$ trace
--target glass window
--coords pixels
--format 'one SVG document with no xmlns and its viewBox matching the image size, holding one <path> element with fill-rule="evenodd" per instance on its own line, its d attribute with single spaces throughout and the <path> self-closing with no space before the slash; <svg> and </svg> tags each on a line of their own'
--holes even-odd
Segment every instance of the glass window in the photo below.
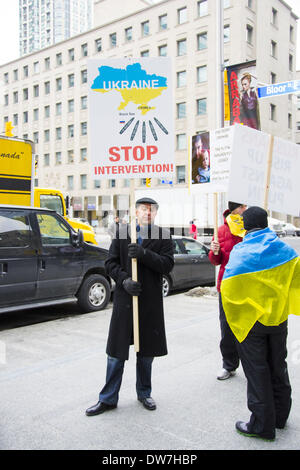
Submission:
<svg viewBox="0 0 300 470">
<path fill-rule="evenodd" d="M 115 33 L 111 33 L 109 37 L 110 39 L 110 46 L 111 48 L 116 47 L 117 43 L 117 34 Z"/>
<path fill-rule="evenodd" d="M 68 77 L 68 86 L 70 87 L 74 87 L 74 74 L 69 74 Z"/>
<path fill-rule="evenodd" d="M 231 26 L 227 25 L 225 26 L 224 27 L 224 43 L 226 43 L 230 41 L 230 27 Z"/>
<path fill-rule="evenodd" d="M 82 122 L 81 125 L 81 135 L 87 135 L 87 122 Z"/>
<path fill-rule="evenodd" d="M 100 52 L 102 49 L 102 40 L 103 39 L 99 38 L 95 40 L 95 50 L 96 52 Z"/>
<path fill-rule="evenodd" d="M 87 175 L 85 174 L 81 174 L 80 177 L 81 189 L 87 189 Z"/>
<path fill-rule="evenodd" d="M 44 116 L 45 118 L 49 118 L 50 116 L 50 105 L 46 105 L 44 108 Z"/>
<path fill-rule="evenodd" d="M 202 98 L 197 100 L 197 115 L 202 115 L 206 114 L 207 110 L 207 100 L 206 98 Z"/>
<path fill-rule="evenodd" d="M 49 94 L 50 92 L 50 81 L 48 81 L 44 83 L 45 94 Z"/>
<path fill-rule="evenodd" d="M 180 166 L 176 166 L 176 181 L 178 184 L 185 183 L 185 166 L 183 165 L 178 165 Z"/>
<path fill-rule="evenodd" d="M 205 65 L 203 66 L 201 66 L 197 67 L 197 81 L 198 83 L 202 83 L 207 81 L 207 66 Z"/>
<path fill-rule="evenodd" d="M 18 69 L 17 69 L 13 71 L 13 76 L 15 81 L 18 80 Z"/>
<path fill-rule="evenodd" d="M 34 97 L 38 97 L 39 95 L 39 85 L 34 85 L 33 89 L 34 95 Z"/>
<path fill-rule="evenodd" d="M 70 245 L 70 233 L 68 227 L 61 220 L 57 219 L 54 215 L 50 214 L 37 214 L 37 218 L 41 235 L 42 244 L 43 246 L 52 245 Z"/>
<path fill-rule="evenodd" d="M 74 176 L 72 175 L 68 175 L 67 178 L 68 184 L 67 182 L 68 186 L 68 190 L 73 190 L 74 188 Z"/>
<path fill-rule="evenodd" d="M 197 254 L 201 255 L 203 254 L 207 255 L 207 251 L 205 247 L 201 244 L 199 242 L 183 238 L 182 241 L 186 253 L 193 254 Z"/>
<path fill-rule="evenodd" d="M 61 91 L 62 89 L 62 78 L 57 78 L 56 81 L 56 91 Z"/>
<path fill-rule="evenodd" d="M 81 73 L 81 82 L 82 84 L 87 83 L 87 70 L 85 69 L 86 70 L 82 70 Z"/>
<path fill-rule="evenodd" d="M 158 54 L 159 56 L 163 56 L 163 57 L 167 56 L 167 45 L 161 45 L 163 46 L 159 46 L 158 49 Z"/>
<path fill-rule="evenodd" d="M 208 1 L 206 0 L 202 0 L 198 1 L 198 16 L 200 17 L 204 16 L 208 14 Z"/>
<path fill-rule="evenodd" d="M 184 133 L 182 134 L 177 134 L 176 136 L 177 150 L 185 150 L 187 147 L 187 143 L 186 134 Z"/>
<path fill-rule="evenodd" d="M 39 120 L 39 108 L 35 108 L 33 111 L 33 120 L 35 121 Z"/>
<path fill-rule="evenodd" d="M 181 72 L 177 72 L 177 87 L 181 87 L 186 86 L 186 71 L 179 71 Z"/>
<path fill-rule="evenodd" d="M 177 117 L 178 119 L 185 118 L 186 116 L 186 103 L 184 102 L 180 102 L 182 103 L 177 103 Z"/>
<path fill-rule="evenodd" d="M 24 88 L 23 91 L 23 100 L 28 100 L 28 88 Z"/>
<path fill-rule="evenodd" d="M 56 56 L 56 65 L 58 66 L 62 65 L 62 53 L 57 53 Z"/>
<path fill-rule="evenodd" d="M 178 21 L 178 24 L 181 24 L 187 22 L 187 9 L 188 8 L 184 7 L 177 10 Z"/>
<path fill-rule="evenodd" d="M 182 39 L 177 41 L 177 55 L 179 56 L 186 55 L 187 49 L 187 43 L 186 39 Z"/>
<path fill-rule="evenodd" d="M 88 54 L 88 46 L 86 42 L 85 44 L 83 44 L 81 45 L 81 49 L 82 57 L 86 57 Z"/>
<path fill-rule="evenodd" d="M 197 46 L 198 50 L 202 50 L 207 48 L 207 32 L 205 32 L 197 35 Z"/>
<path fill-rule="evenodd" d="M 45 154 L 44 155 L 44 166 L 49 166 L 50 164 L 50 155 L 51 154 L 47 153 Z"/>
<path fill-rule="evenodd" d="M 54 210 L 58 213 L 62 215 L 63 215 L 63 207 L 62 202 L 60 196 L 50 195 L 41 194 L 40 197 L 40 207 L 49 209 Z"/>
<path fill-rule="evenodd" d="M 31 230 L 28 218 L 23 211 L 11 211 L 0 211 L 0 247 L 24 247 L 30 245 L 31 234 Z"/>
<path fill-rule="evenodd" d="M 58 103 L 56 103 L 56 115 L 61 115 L 62 113 L 62 103 L 60 102 Z"/>
<path fill-rule="evenodd" d="M 130 28 L 126 28 L 125 31 L 125 41 L 132 41 L 133 37 L 132 31 L 132 27 L 128 27 Z"/>
<path fill-rule="evenodd" d="M 167 29 L 167 14 L 166 14 L 159 16 L 159 29 L 162 30 Z"/>
<path fill-rule="evenodd" d="M 72 48 L 68 50 L 68 55 L 70 63 L 71 62 L 75 60 L 75 57 L 74 48 Z"/>
<path fill-rule="evenodd" d="M 68 137 L 70 138 L 74 137 L 74 125 L 72 124 L 70 125 L 68 125 Z"/>
<path fill-rule="evenodd" d="M 56 140 L 61 140 L 62 136 L 62 132 L 61 128 L 62 129 L 61 127 L 57 127 L 56 130 Z"/>
<path fill-rule="evenodd" d="M 82 96 L 81 99 L 81 109 L 87 109 L 87 96 Z"/>
<path fill-rule="evenodd" d="M 55 158 L 55 163 L 57 164 L 61 164 L 62 162 L 62 156 L 60 151 L 58 151 L 57 153 L 56 151 Z"/>
<path fill-rule="evenodd" d="M 149 25 L 149 21 L 146 21 L 141 23 L 141 31 L 142 37 L 148 36 L 150 33 Z"/>
</svg>

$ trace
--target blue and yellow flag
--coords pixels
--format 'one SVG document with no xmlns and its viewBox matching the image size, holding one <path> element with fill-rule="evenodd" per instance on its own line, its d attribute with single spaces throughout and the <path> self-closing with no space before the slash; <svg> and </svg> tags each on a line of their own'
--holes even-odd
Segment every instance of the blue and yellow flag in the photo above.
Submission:
<svg viewBox="0 0 300 470">
<path fill-rule="evenodd" d="M 228 323 L 239 343 L 244 340 L 257 320 L 265 326 L 276 326 L 287 320 L 289 314 L 300 315 L 300 258 L 294 249 L 285 243 L 269 228 L 247 233 L 243 241 L 235 246 L 232 251 L 222 279 L 221 288 L 222 302 Z"/>
</svg>

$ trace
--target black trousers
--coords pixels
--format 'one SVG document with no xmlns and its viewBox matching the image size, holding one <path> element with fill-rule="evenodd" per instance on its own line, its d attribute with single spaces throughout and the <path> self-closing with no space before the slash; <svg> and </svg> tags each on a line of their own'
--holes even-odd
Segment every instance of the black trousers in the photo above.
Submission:
<svg viewBox="0 0 300 470">
<path fill-rule="evenodd" d="M 219 295 L 219 316 L 221 333 L 220 348 L 221 353 L 223 362 L 223 368 L 229 371 L 232 371 L 238 368 L 239 364 L 239 357 L 237 347 L 237 341 L 230 328 L 227 322 L 225 314 L 222 303 L 221 292 Z"/>
<path fill-rule="evenodd" d="M 248 426 L 249 431 L 257 433 L 266 438 L 275 438 L 275 428 L 283 428 L 288 418 L 291 407 L 291 391 L 286 360 L 287 352 L 286 342 L 287 340 L 287 321 L 278 326 L 265 326 L 257 322 L 242 343 L 238 343 L 238 348 L 241 361 L 244 372 L 247 379 L 247 395 L 248 407 L 252 414 Z"/>
</svg>

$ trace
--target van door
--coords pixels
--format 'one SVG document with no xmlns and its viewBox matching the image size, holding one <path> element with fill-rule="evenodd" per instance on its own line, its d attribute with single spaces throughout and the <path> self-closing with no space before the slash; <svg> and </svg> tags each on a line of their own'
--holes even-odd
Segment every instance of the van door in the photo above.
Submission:
<svg viewBox="0 0 300 470">
<path fill-rule="evenodd" d="M 37 212 L 36 216 L 40 234 L 40 246 L 38 264 L 38 276 L 37 297 L 44 299 L 69 297 L 75 294 L 80 284 L 83 270 L 83 249 L 80 247 L 74 247 L 71 242 L 71 234 L 69 225 L 63 219 L 55 213 Z"/>
<path fill-rule="evenodd" d="M 0 306 L 2 307 L 20 304 L 34 300 L 36 295 L 37 283 L 37 248 L 36 241 L 30 223 L 29 212 L 24 210 L 4 209 L 0 209 Z"/>
</svg>

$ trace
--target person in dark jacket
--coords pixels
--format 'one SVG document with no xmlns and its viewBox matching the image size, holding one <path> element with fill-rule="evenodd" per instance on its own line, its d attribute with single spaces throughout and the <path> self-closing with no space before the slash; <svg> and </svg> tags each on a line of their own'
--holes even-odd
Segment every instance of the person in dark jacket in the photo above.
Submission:
<svg viewBox="0 0 300 470">
<path fill-rule="evenodd" d="M 153 199 L 143 198 L 136 201 L 137 231 L 137 243 L 131 243 L 130 234 L 126 225 L 120 228 L 116 238 L 112 241 L 106 263 L 106 270 L 115 282 L 114 301 L 106 351 L 108 356 L 105 387 L 100 391 L 98 403 L 86 410 L 86 414 L 90 416 L 102 413 L 117 406 L 124 367 L 125 360 L 128 360 L 130 346 L 133 342 L 133 325 L 132 296 L 138 296 L 139 318 L 139 335 L 140 349 L 137 354 L 136 371 L 137 376 L 136 383 L 137 398 L 146 409 L 154 410 L 156 405 L 151 395 L 151 379 L 153 357 L 167 355 L 167 346 L 164 321 L 162 286 L 162 276 L 169 273 L 172 269 L 174 264 L 173 247 L 169 232 L 155 225 L 154 220 L 159 206 Z M 132 258 L 137 258 L 138 281 L 133 281 L 131 277 L 131 270 Z"/>
<path fill-rule="evenodd" d="M 239 365 L 239 358 L 235 338 L 226 320 L 221 297 L 220 288 L 225 267 L 228 262 L 231 251 L 235 245 L 243 240 L 244 230 L 241 216 L 246 209 L 246 205 L 229 201 L 228 208 L 223 214 L 224 220 L 224 224 L 219 227 L 218 232 L 218 242 L 213 237 L 209 254 L 209 258 L 212 264 L 216 265 L 220 265 L 217 282 L 217 289 L 219 293 L 219 314 L 221 334 L 220 349 L 222 357 L 223 367 L 217 376 L 218 380 L 225 380 L 236 374 L 235 371 Z"/>
</svg>

